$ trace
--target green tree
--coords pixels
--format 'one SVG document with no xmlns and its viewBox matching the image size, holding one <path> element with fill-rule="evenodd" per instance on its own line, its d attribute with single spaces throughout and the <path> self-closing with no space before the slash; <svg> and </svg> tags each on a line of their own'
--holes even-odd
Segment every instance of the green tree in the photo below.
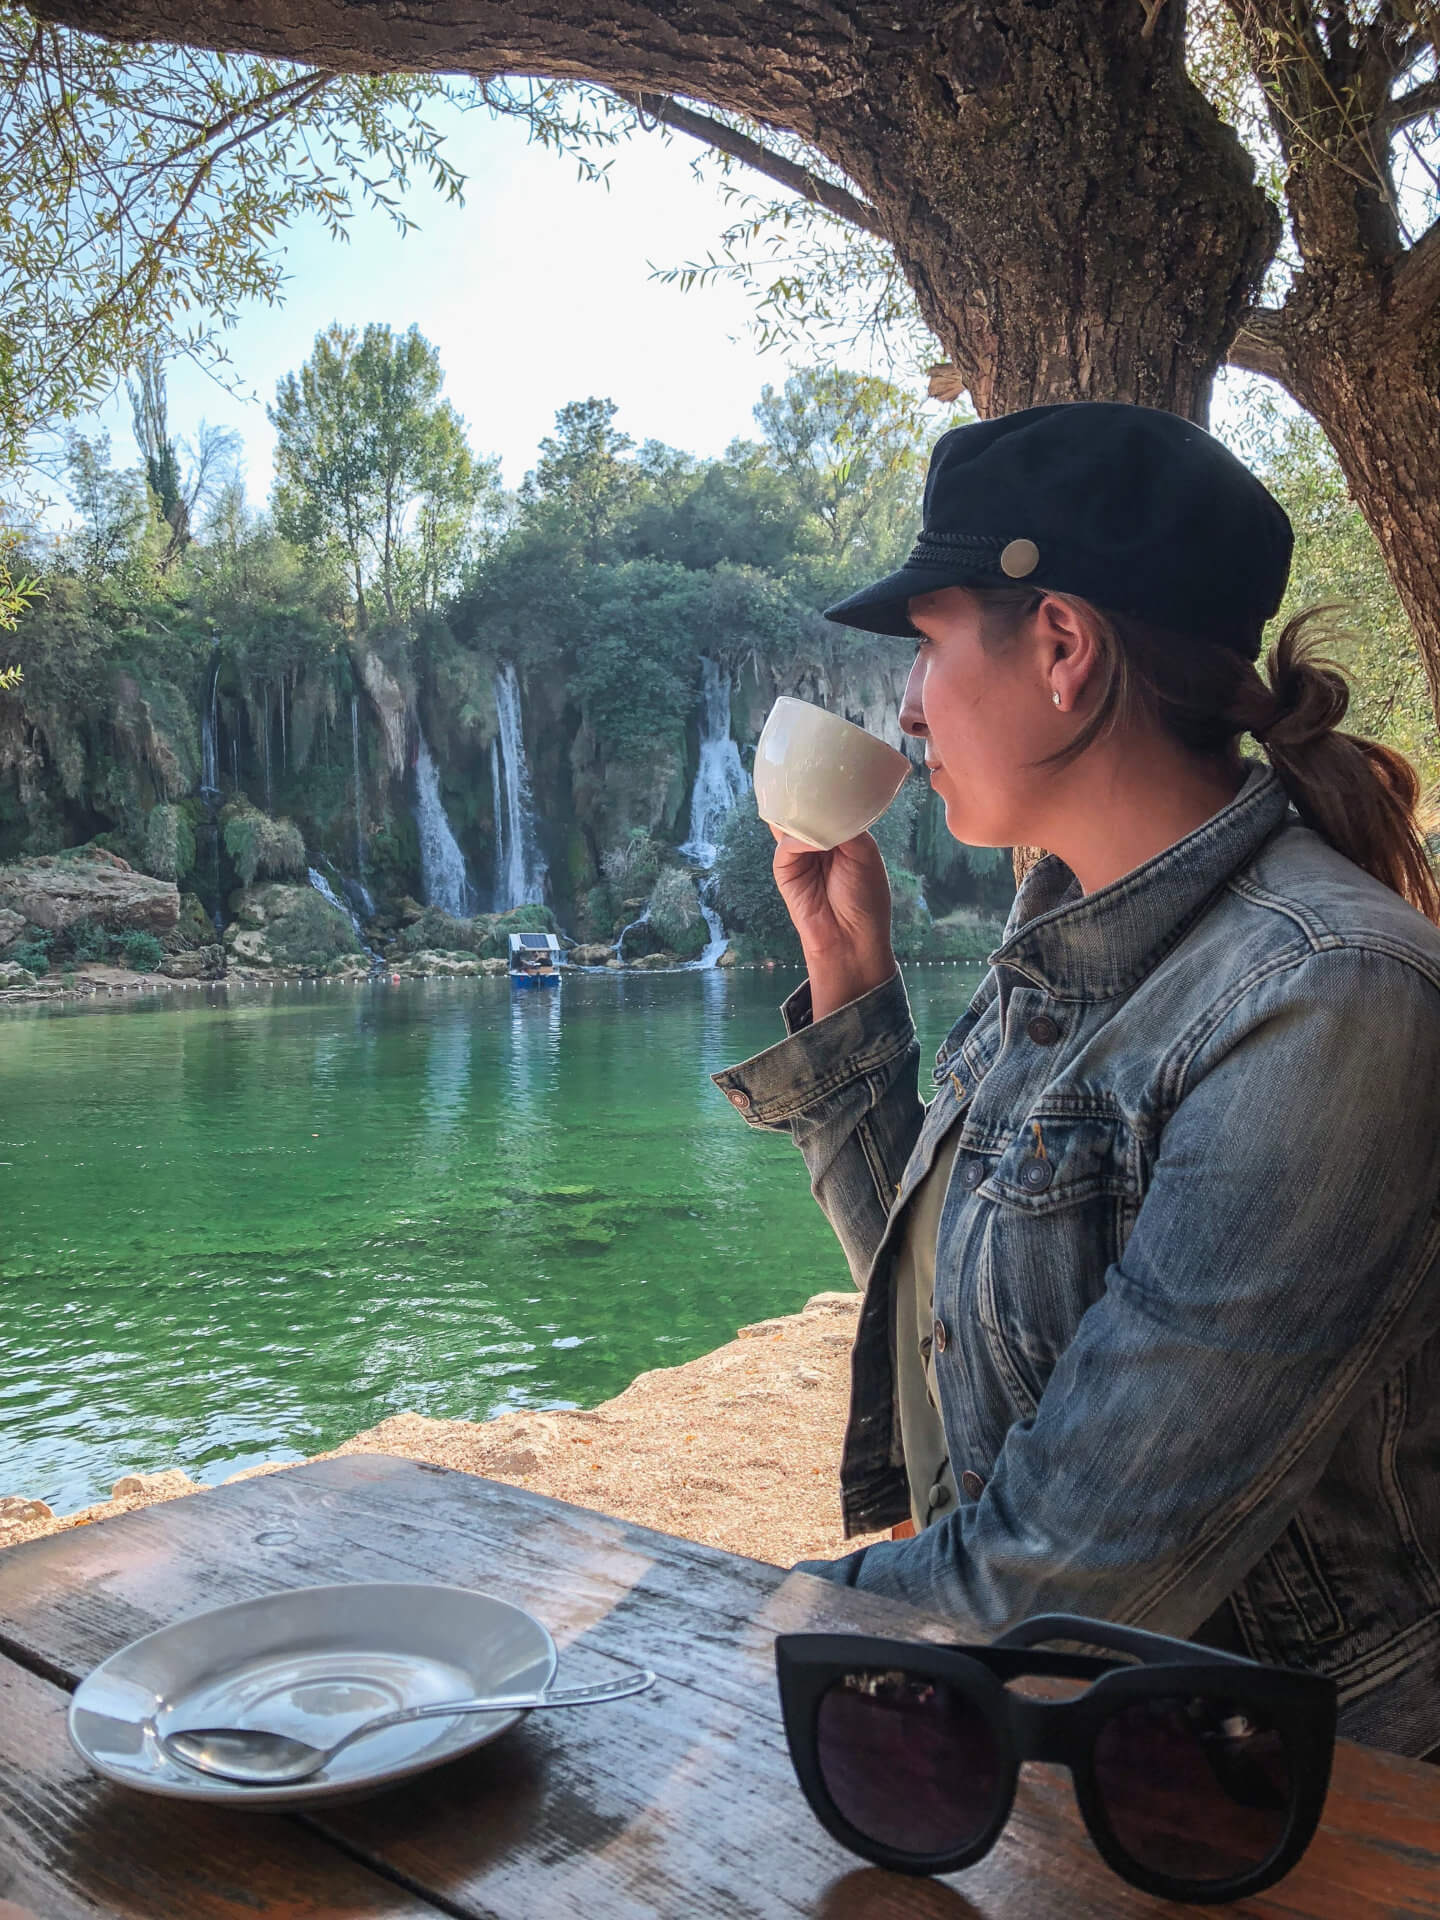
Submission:
<svg viewBox="0 0 1440 1920">
<path fill-rule="evenodd" d="M 767 385 L 754 412 L 764 437 L 765 458 L 787 487 L 802 517 L 800 534 L 810 557 L 790 569 L 807 577 L 819 595 L 840 591 L 860 578 L 897 565 L 914 536 L 931 433 L 930 424 L 916 399 L 885 380 L 835 369 L 809 369 L 792 375 L 779 390 Z"/>
<path fill-rule="evenodd" d="M 362 625 L 368 616 L 366 588 L 377 588 L 387 616 L 394 619 L 418 607 L 431 607 L 451 580 L 477 507 L 495 488 L 494 464 L 476 462 L 466 443 L 462 420 L 439 394 L 444 380 L 437 353 L 415 327 L 398 336 L 386 325 L 370 325 L 360 334 L 336 324 L 318 337 L 310 360 L 280 382 L 269 416 L 277 434 L 274 506 L 277 529 L 300 545 L 341 555 L 350 576 Z"/>
<path fill-rule="evenodd" d="M 72 563 L 80 574 L 91 579 L 130 573 L 143 564 L 147 540 L 156 520 L 145 475 L 133 470 L 116 471 L 112 463 L 109 435 L 102 433 L 93 440 L 72 431 L 66 438 L 66 458 L 70 500 L 80 518 L 68 541 Z"/>
<path fill-rule="evenodd" d="M 556 432 L 540 442 L 540 459 L 522 489 L 522 502 L 545 529 L 561 529 L 577 543 L 582 557 L 592 563 L 608 556 L 608 541 L 634 497 L 639 478 L 635 463 L 627 458 L 635 443 L 612 425 L 618 409 L 611 400 L 592 397 L 563 406 L 556 414 Z"/>
</svg>

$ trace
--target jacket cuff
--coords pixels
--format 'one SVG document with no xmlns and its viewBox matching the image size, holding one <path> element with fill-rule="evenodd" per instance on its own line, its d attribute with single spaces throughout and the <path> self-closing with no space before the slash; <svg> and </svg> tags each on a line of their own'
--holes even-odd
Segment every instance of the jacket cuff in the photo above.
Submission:
<svg viewBox="0 0 1440 1920">
<path fill-rule="evenodd" d="M 745 1061 L 711 1075 L 714 1082 L 746 1120 L 759 1126 L 777 1126 L 838 1090 L 843 1085 L 904 1055 L 915 1043 L 915 1029 L 899 970 L 887 981 L 815 1023 L 808 980 L 787 999 L 781 1010 L 789 1037 Z"/>
</svg>

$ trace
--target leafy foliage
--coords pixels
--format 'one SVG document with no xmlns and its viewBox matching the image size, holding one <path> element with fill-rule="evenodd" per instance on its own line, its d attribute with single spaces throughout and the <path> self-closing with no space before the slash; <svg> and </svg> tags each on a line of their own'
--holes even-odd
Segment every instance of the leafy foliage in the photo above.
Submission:
<svg viewBox="0 0 1440 1920">
<path fill-rule="evenodd" d="M 669 867 L 660 874 L 649 897 L 650 926 L 663 948 L 674 953 L 682 960 L 697 958 L 706 944 L 707 932 L 694 879 L 690 873 L 681 868 Z"/>
<path fill-rule="evenodd" d="M 306 866 L 304 841 L 297 827 L 289 820 L 275 819 L 242 798 L 225 806 L 220 815 L 225 846 L 243 883 L 248 886 L 260 876 L 280 878 L 302 874 Z"/>
<path fill-rule="evenodd" d="M 342 74 L 164 45 L 125 45 L 42 23 L 21 5 L 0 6 L 0 170 L 6 207 L 0 250 L 0 455 L 15 461 L 29 436 L 96 403 L 143 354 L 186 355 L 223 369 L 222 331 L 246 301 L 281 298 L 284 254 L 274 237 L 304 215 L 340 239 L 357 201 L 383 208 L 402 228 L 408 224 L 399 196 L 414 173 L 451 199 L 461 198 L 462 179 L 444 154 L 429 108 L 444 99 L 463 104 L 476 98 L 468 85 L 403 74 Z"/>
<path fill-rule="evenodd" d="M 164 959 L 164 949 L 156 936 L 142 929 L 131 929 L 120 936 L 117 943 L 120 957 L 124 965 L 137 972 L 154 972 L 160 967 Z"/>
<path fill-rule="evenodd" d="M 196 848 L 193 828 L 185 811 L 177 804 L 163 803 L 151 809 L 145 820 L 143 864 L 144 870 L 159 878 L 176 881 L 187 877 L 194 865 Z"/>
<path fill-rule="evenodd" d="M 368 589 L 377 589 L 387 617 L 430 608 L 458 581 L 476 511 L 497 489 L 495 465 L 476 461 L 465 441 L 463 423 L 440 394 L 443 377 L 437 354 L 414 326 L 398 337 L 387 325 L 369 325 L 360 333 L 336 324 L 318 337 L 311 357 L 299 371 L 282 379 L 269 417 L 276 430 L 275 518 L 278 530 L 312 553 L 334 555 L 344 563 L 363 620 Z"/>
</svg>

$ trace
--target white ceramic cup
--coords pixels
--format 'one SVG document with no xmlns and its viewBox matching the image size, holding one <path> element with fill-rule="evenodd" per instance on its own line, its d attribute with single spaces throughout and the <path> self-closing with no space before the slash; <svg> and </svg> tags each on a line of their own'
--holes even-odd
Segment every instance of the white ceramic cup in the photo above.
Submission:
<svg viewBox="0 0 1440 1920">
<path fill-rule="evenodd" d="M 912 767 L 906 756 L 865 730 L 813 704 L 790 697 L 778 698 L 761 731 L 755 754 L 753 780 L 759 817 L 815 850 L 826 851 L 864 831 L 890 807 Z"/>
</svg>

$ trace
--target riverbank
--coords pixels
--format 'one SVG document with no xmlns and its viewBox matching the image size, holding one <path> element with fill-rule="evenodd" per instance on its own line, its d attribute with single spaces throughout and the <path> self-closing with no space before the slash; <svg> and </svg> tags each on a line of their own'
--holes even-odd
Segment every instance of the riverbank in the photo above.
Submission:
<svg viewBox="0 0 1440 1920">
<path fill-rule="evenodd" d="M 801 1312 L 745 1326 L 725 1345 L 684 1365 L 642 1373 L 622 1393 L 592 1410 L 510 1413 L 482 1423 L 432 1420 L 410 1412 L 393 1416 L 320 1457 L 381 1451 L 493 1478 L 723 1549 L 786 1566 L 801 1558 L 833 1558 L 864 1542 L 843 1540 L 838 1497 L 838 1469 L 849 1393 L 849 1357 L 861 1296 L 849 1292 L 816 1294 Z M 52 1516 L 16 1494 L 0 1501 L 0 1548 L 200 1490 L 182 1472 L 126 1476 L 116 1484 L 116 1497 L 67 1516 Z M 284 1470 L 285 1462 L 251 1468 L 233 1478 Z"/>
</svg>

